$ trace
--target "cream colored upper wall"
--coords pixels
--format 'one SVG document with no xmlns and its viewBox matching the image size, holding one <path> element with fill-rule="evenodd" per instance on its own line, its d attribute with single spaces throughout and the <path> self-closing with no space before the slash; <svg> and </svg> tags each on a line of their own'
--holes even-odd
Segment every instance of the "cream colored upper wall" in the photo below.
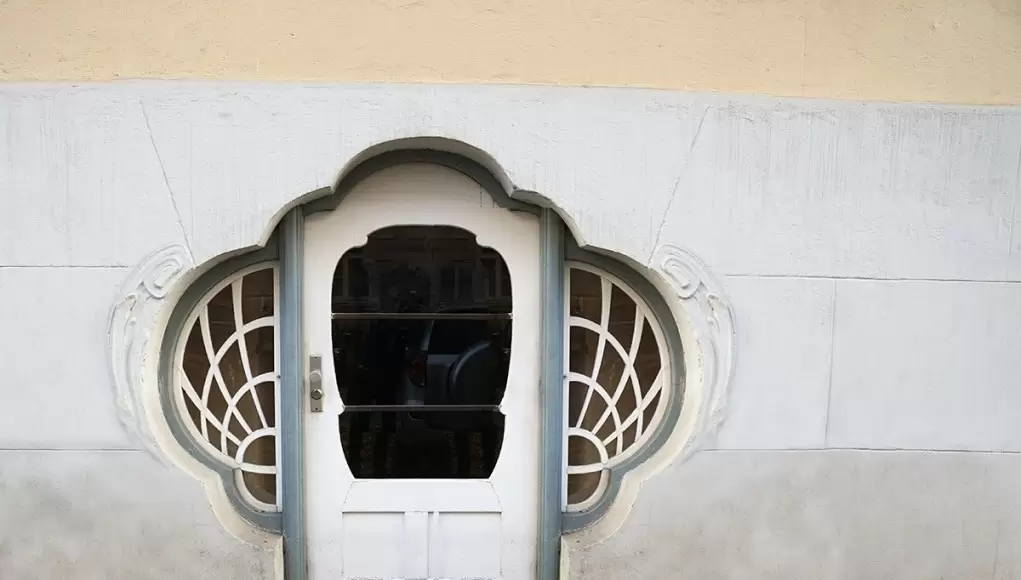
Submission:
<svg viewBox="0 0 1021 580">
<path fill-rule="evenodd" d="M 852 99 L 1021 104 L 1021 0 L 487 0 L 210 0 L 201 2 L 173 0 L 0 0 L 0 80 L 102 80 L 120 78 L 195 78 L 346 81 L 432 81 L 631 86 Z"/>
</svg>

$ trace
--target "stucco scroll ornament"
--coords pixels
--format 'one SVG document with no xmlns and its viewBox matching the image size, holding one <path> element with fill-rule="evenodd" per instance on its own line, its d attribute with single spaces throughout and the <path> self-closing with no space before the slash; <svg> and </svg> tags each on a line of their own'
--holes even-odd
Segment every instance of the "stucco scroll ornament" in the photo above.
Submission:
<svg viewBox="0 0 1021 580">
<path fill-rule="evenodd" d="M 675 245 L 663 245 L 657 248 L 653 256 L 653 265 L 664 277 L 687 313 L 701 353 L 702 375 L 702 390 L 699 413 L 692 437 L 682 452 L 682 457 L 693 452 L 717 431 L 724 418 L 728 388 L 734 372 L 736 335 L 732 308 L 720 283 L 705 264 L 695 255 Z"/>
<path fill-rule="evenodd" d="M 656 249 L 649 264 L 661 281 L 660 290 L 675 311 L 684 348 L 685 363 L 690 365 L 686 370 L 684 399 L 678 424 L 674 426 L 662 450 L 625 474 L 618 496 L 606 514 L 595 524 L 564 539 L 561 567 L 569 567 L 570 552 L 595 545 L 616 533 L 629 513 L 638 494 L 640 484 L 667 465 L 687 459 L 713 435 L 723 421 L 728 389 L 734 371 L 736 338 L 733 311 L 720 283 L 705 264 L 692 253 L 673 245 L 662 245 Z"/>
<path fill-rule="evenodd" d="M 165 460 L 154 438 L 146 417 L 142 380 L 142 370 L 145 366 L 146 348 L 154 322 L 170 290 L 194 265 L 185 246 L 175 244 L 156 251 L 144 258 L 125 280 L 110 314 L 108 331 L 110 366 L 115 392 L 118 419 L 129 433 L 135 436 L 149 453 L 161 461 Z"/>
</svg>

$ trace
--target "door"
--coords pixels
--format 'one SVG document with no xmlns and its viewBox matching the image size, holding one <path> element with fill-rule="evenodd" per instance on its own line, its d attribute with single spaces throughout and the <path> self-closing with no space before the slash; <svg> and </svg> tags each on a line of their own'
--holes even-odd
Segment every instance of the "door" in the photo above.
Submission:
<svg viewBox="0 0 1021 580">
<path fill-rule="evenodd" d="M 433 164 L 409 164 L 382 170 L 356 185 L 335 211 L 306 217 L 303 293 L 305 349 L 312 374 L 305 416 L 307 527 L 311 580 L 424 578 L 525 580 L 534 578 L 538 503 L 538 414 L 540 311 L 539 228 L 537 216 L 499 208 L 478 184 L 458 172 Z M 313 402 L 311 393 L 317 387 L 323 395 Z"/>
</svg>

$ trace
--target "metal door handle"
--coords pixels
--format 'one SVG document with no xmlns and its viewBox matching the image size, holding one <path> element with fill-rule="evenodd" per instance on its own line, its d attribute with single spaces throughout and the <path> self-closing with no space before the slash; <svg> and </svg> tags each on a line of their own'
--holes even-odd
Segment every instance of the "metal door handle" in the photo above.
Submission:
<svg viewBox="0 0 1021 580">
<path fill-rule="evenodd" d="M 309 387 L 310 411 L 314 413 L 322 412 L 322 403 L 324 396 L 324 392 L 322 388 L 322 357 L 317 355 L 310 356 L 308 381 Z"/>
</svg>

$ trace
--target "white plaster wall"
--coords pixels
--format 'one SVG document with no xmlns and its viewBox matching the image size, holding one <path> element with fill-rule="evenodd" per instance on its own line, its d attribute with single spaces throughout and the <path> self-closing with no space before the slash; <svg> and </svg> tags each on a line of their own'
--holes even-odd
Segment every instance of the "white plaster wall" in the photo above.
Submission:
<svg viewBox="0 0 1021 580">
<path fill-rule="evenodd" d="M 1021 508 L 1016 493 L 1021 484 L 1021 462 L 1013 455 L 989 453 L 876 452 L 831 450 L 827 451 L 704 451 L 682 465 L 674 465 L 647 484 L 622 530 L 612 538 L 572 558 L 572 579 L 680 578 L 702 580 L 851 580 L 874 579 L 923 580 L 1011 580 L 1021 577 Z"/>
<path fill-rule="evenodd" d="M 0 578 L 7 580 L 54 580 L 59 578 L 90 580 L 123 580 L 193 578 L 245 580 L 272 577 L 274 563 L 264 549 L 239 542 L 226 532 L 207 507 L 203 490 L 179 469 L 159 463 L 145 453 L 136 451 L 0 450 Z"/>
<path fill-rule="evenodd" d="M 400 137 L 439 136 L 461 140 L 491 154 L 516 186 L 542 193 L 568 214 L 584 242 L 648 262 L 657 244 L 672 243 L 693 251 L 722 277 L 738 317 L 739 351 L 728 419 L 709 449 L 649 480 L 622 531 L 598 546 L 571 552 L 572 576 L 580 578 L 1013 578 L 1021 574 L 1017 541 L 1021 532 L 1021 429 L 1018 382 L 1021 361 L 1021 237 L 1015 234 L 1021 165 L 1021 109 L 737 98 L 639 90 L 377 85 L 335 86 L 121 83 L 106 85 L 5 85 L 0 91 L 0 312 L 4 331 L 0 367 L 0 483 L 4 490 L 51 490 L 51 500 L 0 503 L 0 578 L 200 576 L 145 571 L 149 558 L 118 558 L 118 554 L 148 554 L 141 542 L 170 530 L 183 566 L 227 562 L 227 570 L 203 577 L 268 577 L 270 553 L 232 539 L 215 522 L 198 483 L 150 459 L 117 420 L 106 358 L 106 317 L 128 269 L 155 249 L 183 242 L 198 264 L 225 252 L 260 243 L 283 207 L 316 188 L 331 185 L 350 158 L 373 144 Z M 43 511 L 55 498 L 85 510 L 74 516 Z M 65 547 L 82 543 L 104 558 L 92 559 Z M 29 545 L 66 559 L 33 556 Z M 213 536 L 196 543 L 191 527 Z M 84 524 L 58 526 L 64 516 Z"/>
<path fill-rule="evenodd" d="M 116 267 L 68 268 L 70 267 L 0 267 L 0 318 L 4 327 L 3 386 L 0 390 L 0 408 L 3 412 L 0 428 L 0 444 L 6 449 L 83 450 L 97 449 L 120 450 L 135 447 L 117 421 L 113 392 L 108 375 L 107 314 L 102 305 L 113 303 L 128 269 Z"/>
</svg>

